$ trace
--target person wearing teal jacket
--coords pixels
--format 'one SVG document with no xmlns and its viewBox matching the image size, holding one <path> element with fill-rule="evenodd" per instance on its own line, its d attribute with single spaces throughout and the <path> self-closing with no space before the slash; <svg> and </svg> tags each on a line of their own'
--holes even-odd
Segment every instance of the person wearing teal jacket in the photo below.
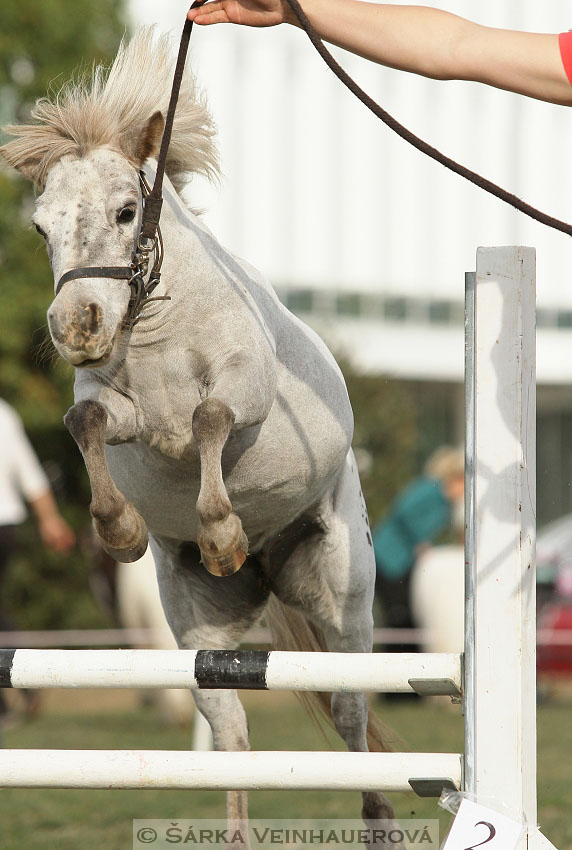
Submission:
<svg viewBox="0 0 572 850">
<path fill-rule="evenodd" d="M 397 582 L 409 573 L 415 561 L 418 548 L 424 544 L 434 541 L 444 532 L 451 521 L 452 505 L 445 493 L 442 480 L 422 476 L 410 484 L 396 500 L 389 515 L 385 519 L 374 531 L 373 541 L 377 570 L 384 578 Z"/>
<path fill-rule="evenodd" d="M 462 451 L 448 447 L 441 447 L 430 457 L 425 469 L 425 474 L 412 482 L 397 496 L 386 516 L 373 530 L 373 543 L 377 570 L 376 593 L 383 611 L 383 624 L 390 628 L 410 628 L 414 626 L 410 610 L 409 597 L 409 588 L 412 569 L 421 550 L 425 547 L 434 544 L 455 520 L 462 520 L 464 481 L 464 460 Z M 404 643 L 403 648 L 411 646 Z"/>
</svg>

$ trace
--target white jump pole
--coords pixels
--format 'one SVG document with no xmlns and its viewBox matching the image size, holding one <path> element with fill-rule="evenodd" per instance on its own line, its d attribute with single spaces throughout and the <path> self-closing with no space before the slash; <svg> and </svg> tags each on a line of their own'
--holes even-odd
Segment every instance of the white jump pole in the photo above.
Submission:
<svg viewBox="0 0 572 850">
<path fill-rule="evenodd" d="M 458 788 L 461 780 L 461 755 L 441 753 L 407 753 L 307 752 L 225 752 L 54 750 L 0 750 L 0 787 L 41 788 L 182 788 L 231 790 L 236 789 L 267 789 L 366 790 L 411 791 L 410 778 L 436 775 L 448 777 Z"/>
<path fill-rule="evenodd" d="M 7 687 L 40 689 L 49 688 L 235 688 L 299 691 L 380 691 L 460 695 L 461 681 L 461 659 L 459 654 L 381 653 L 322 653 L 274 651 L 118 650 L 0 650 L 0 678 Z"/>
<path fill-rule="evenodd" d="M 536 503 L 535 249 L 519 247 L 500 248 L 480 248 L 477 253 L 476 274 L 467 276 L 467 482 L 465 695 L 466 701 L 465 787 L 483 801 L 503 803 L 517 820 L 524 819 L 529 829 L 522 846 L 530 849 L 553 846 L 537 831 L 536 768 L 536 604 L 535 549 Z"/>
</svg>

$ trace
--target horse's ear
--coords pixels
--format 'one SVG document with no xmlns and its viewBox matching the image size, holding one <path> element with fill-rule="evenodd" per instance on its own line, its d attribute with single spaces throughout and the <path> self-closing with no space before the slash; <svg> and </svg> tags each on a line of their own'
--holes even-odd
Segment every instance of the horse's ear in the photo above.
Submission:
<svg viewBox="0 0 572 850">
<path fill-rule="evenodd" d="M 161 112 L 158 111 L 153 114 L 144 128 L 142 133 L 132 134 L 122 141 L 122 147 L 125 154 L 138 168 L 142 167 L 146 160 L 150 157 L 156 157 L 159 152 L 165 122 Z"/>
</svg>

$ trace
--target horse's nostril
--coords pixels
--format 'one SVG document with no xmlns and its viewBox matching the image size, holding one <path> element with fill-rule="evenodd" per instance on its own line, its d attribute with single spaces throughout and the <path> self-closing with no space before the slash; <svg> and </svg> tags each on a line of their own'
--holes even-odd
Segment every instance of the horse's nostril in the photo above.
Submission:
<svg viewBox="0 0 572 850">
<path fill-rule="evenodd" d="M 60 337 L 61 333 L 60 326 L 58 321 L 57 316 L 55 311 L 48 311 L 47 317 L 48 319 L 48 326 L 51 334 L 55 337 Z"/>
<path fill-rule="evenodd" d="M 90 304 L 86 305 L 82 312 L 81 321 L 82 328 L 86 333 L 93 334 L 97 332 L 99 327 L 101 316 L 101 312 L 99 306 L 91 302 Z"/>
</svg>

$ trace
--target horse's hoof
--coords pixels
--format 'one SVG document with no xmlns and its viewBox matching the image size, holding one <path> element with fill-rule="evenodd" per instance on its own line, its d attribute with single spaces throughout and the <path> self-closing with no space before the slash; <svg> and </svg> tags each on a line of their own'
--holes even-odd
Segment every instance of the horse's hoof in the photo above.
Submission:
<svg viewBox="0 0 572 850">
<path fill-rule="evenodd" d="M 96 521 L 94 523 L 96 531 L 105 550 L 115 561 L 123 563 L 131 563 L 140 559 L 146 551 L 148 546 L 148 532 L 146 524 L 142 517 L 131 507 L 132 512 L 136 523 L 136 530 L 134 534 L 125 546 L 114 546 L 106 541 L 100 531 L 105 532 L 105 527 L 97 528 L 102 525 Z M 121 542 L 118 534 L 113 542 L 117 543 Z"/>
<path fill-rule="evenodd" d="M 232 575 L 238 571 L 245 561 L 248 553 L 248 542 L 245 534 L 242 531 L 239 546 L 230 552 L 220 555 L 208 554 L 201 549 L 202 562 L 209 573 L 219 577 L 224 577 Z"/>
<path fill-rule="evenodd" d="M 144 556 L 149 540 L 149 535 L 146 522 L 133 506 L 128 504 L 124 513 L 119 520 L 112 525 L 94 517 L 93 523 L 97 534 L 105 551 L 116 561 L 126 564 L 131 564 Z"/>
<path fill-rule="evenodd" d="M 103 545 L 106 552 L 116 561 L 122 563 L 131 563 L 140 559 L 146 552 L 148 545 L 148 539 L 146 538 L 135 546 L 122 549 L 117 549 L 104 544 Z"/>
</svg>

